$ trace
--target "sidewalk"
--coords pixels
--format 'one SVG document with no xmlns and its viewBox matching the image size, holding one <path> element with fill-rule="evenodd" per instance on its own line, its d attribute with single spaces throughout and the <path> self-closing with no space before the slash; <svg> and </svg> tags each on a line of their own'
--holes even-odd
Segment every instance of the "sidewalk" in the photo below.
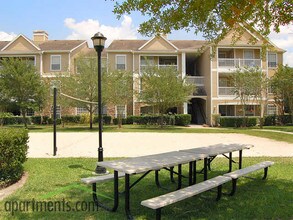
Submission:
<svg viewBox="0 0 293 220">
<path fill-rule="evenodd" d="M 103 141 L 104 157 L 130 157 L 154 154 L 191 148 L 206 146 L 221 143 L 232 143 L 253 144 L 255 147 L 249 150 L 243 151 L 243 156 L 254 156 L 293 157 L 293 145 L 285 142 L 276 141 L 269 139 L 240 134 L 216 134 L 167 133 L 138 133 L 103 133 Z M 57 157 L 97 157 L 98 139 L 98 132 L 78 132 L 76 133 L 57 133 Z M 53 157 L 53 133 L 30 133 L 29 150 L 28 157 L 38 157 L 42 158 Z"/>
</svg>

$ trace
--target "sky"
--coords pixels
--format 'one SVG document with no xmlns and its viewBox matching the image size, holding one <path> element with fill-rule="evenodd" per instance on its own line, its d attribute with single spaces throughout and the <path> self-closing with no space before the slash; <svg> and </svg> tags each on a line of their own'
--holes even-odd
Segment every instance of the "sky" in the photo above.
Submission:
<svg viewBox="0 0 293 220">
<path fill-rule="evenodd" d="M 142 36 L 137 32 L 138 27 L 140 23 L 147 19 L 137 12 L 126 15 L 124 15 L 119 21 L 112 11 L 116 3 L 112 0 L 24 0 L 13 0 L 11 1 L 1 1 L 0 26 L 0 40 L 11 40 L 21 33 L 31 39 L 34 30 L 45 30 L 49 35 L 49 39 L 53 40 L 64 39 L 85 39 L 91 44 L 90 38 L 97 32 L 101 32 L 107 37 L 106 46 L 110 44 L 115 39 L 148 39 L 148 37 Z M 271 33 L 269 37 L 277 46 L 287 51 L 284 55 L 284 64 L 287 64 L 293 68 L 293 24 L 285 27 L 281 27 L 280 33 Z M 176 31 L 168 35 L 168 39 L 175 39 L 179 40 L 190 39 L 199 40 L 204 39 L 200 36 L 196 36 L 191 32 L 188 33 L 183 31 Z"/>
</svg>

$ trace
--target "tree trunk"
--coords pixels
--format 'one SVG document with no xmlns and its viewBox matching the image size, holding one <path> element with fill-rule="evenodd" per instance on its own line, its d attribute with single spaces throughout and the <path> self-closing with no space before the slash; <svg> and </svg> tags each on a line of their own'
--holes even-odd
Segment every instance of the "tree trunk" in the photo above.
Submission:
<svg viewBox="0 0 293 220">
<path fill-rule="evenodd" d="M 89 111 L 90 115 L 90 129 L 93 129 L 93 110 L 92 112 L 93 107 L 91 103 L 90 105 L 90 113 Z"/>
<path fill-rule="evenodd" d="M 26 114 L 26 111 L 23 109 L 22 108 L 21 113 L 22 115 L 25 128 L 27 128 Z"/>
</svg>

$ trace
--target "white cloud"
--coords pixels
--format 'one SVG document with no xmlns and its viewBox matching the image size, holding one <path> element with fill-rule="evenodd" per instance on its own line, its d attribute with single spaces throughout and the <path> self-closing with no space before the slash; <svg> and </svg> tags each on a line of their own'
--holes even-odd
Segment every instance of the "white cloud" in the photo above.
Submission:
<svg viewBox="0 0 293 220">
<path fill-rule="evenodd" d="M 8 33 L 0 31 L 0 41 L 10 41 L 16 37 L 16 34 L 12 33 Z"/>
<path fill-rule="evenodd" d="M 64 21 L 65 26 L 73 31 L 72 32 L 67 38 L 68 39 L 86 39 L 91 46 L 92 44 L 91 40 L 90 38 L 97 32 L 101 32 L 106 38 L 107 36 L 106 46 L 107 46 L 115 39 L 137 39 L 137 30 L 134 26 L 132 22 L 132 18 L 128 16 L 124 16 L 120 26 L 109 26 L 103 25 L 97 20 L 90 19 L 78 22 L 76 22 L 76 20 L 72 18 L 66 18 Z"/>
<path fill-rule="evenodd" d="M 293 24 L 289 24 L 291 25 L 283 26 L 281 27 L 279 33 L 272 32 L 269 36 L 269 37 L 274 44 L 279 47 L 287 51 L 287 52 L 284 53 L 284 64 L 288 64 L 289 66 L 293 67 Z"/>
</svg>

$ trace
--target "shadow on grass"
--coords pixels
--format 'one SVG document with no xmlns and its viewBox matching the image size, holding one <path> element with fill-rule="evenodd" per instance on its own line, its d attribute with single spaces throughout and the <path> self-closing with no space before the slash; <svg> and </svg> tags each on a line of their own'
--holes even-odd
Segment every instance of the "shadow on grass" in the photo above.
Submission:
<svg viewBox="0 0 293 220">
<path fill-rule="evenodd" d="M 96 210 L 92 203 L 91 186 L 85 186 L 79 183 L 81 177 L 92 175 L 86 167 L 91 167 L 96 161 L 95 159 L 75 158 L 61 159 L 57 160 L 43 159 L 29 159 L 26 166 L 31 175 L 29 180 L 25 186 L 11 197 L 0 203 L 1 215 L 6 219 L 100 219 L 125 219 L 124 204 L 124 194 L 120 195 L 120 204 L 117 212 L 113 213 L 108 212 L 102 209 Z M 274 166 L 269 169 L 267 180 L 261 180 L 263 172 L 257 172 L 252 175 L 257 180 L 251 180 L 246 178 L 242 178 L 238 181 L 236 194 L 232 197 L 228 196 L 223 196 L 219 202 L 215 202 L 216 192 L 207 192 L 202 194 L 205 198 L 198 196 L 191 198 L 163 208 L 162 213 L 163 219 L 292 219 L 293 215 L 292 180 L 292 167 L 293 162 L 292 158 L 245 158 L 243 165 L 247 166 L 265 160 L 272 160 L 276 162 Z M 133 216 L 137 219 L 155 219 L 155 211 L 141 206 L 139 202 L 169 192 L 156 187 L 154 179 L 154 174 L 152 173 L 131 189 L 131 208 Z M 70 204 L 70 208 L 76 208 L 69 210 L 65 208 L 60 210 L 47 211 L 15 211 L 12 218 L 10 211 L 4 209 L 5 202 L 37 200 L 43 194 L 49 193 L 59 188 L 64 187 L 78 185 L 83 187 L 87 187 L 89 192 L 77 187 L 69 188 L 45 200 L 48 205 L 50 201 Z M 216 158 L 212 168 L 213 169 L 209 174 L 209 178 L 222 174 L 227 171 L 227 161 L 223 158 Z M 105 194 L 106 196 L 113 197 L 113 182 L 98 184 L 98 192 Z M 166 171 L 160 171 L 160 179 L 163 186 L 169 186 L 173 191 L 177 184 L 171 184 L 169 178 L 169 173 Z M 123 178 L 119 180 L 119 191 L 123 191 L 124 187 L 124 182 Z M 231 182 L 224 185 L 223 190 L 229 192 L 231 189 Z M 75 207 L 75 204 L 83 204 L 84 211 L 78 209 L 82 207 Z M 135 181 L 140 175 L 131 176 L 131 182 Z M 188 166 L 183 166 L 184 175 L 186 175 Z M 188 181 L 185 178 L 182 183 L 186 186 Z M 198 175 L 198 181 L 202 181 L 202 175 Z M 112 203 L 112 200 L 107 200 L 108 205 Z M 197 168 L 201 169 L 201 162 Z"/>
</svg>

